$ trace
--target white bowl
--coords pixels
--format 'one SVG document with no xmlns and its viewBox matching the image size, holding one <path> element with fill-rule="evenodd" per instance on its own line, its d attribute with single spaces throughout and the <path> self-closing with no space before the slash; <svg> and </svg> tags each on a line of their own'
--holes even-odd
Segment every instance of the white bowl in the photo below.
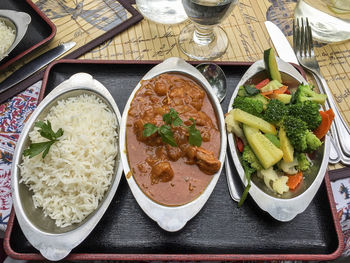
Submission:
<svg viewBox="0 0 350 263">
<path fill-rule="evenodd" d="M 249 193 L 261 209 L 267 212 L 274 218 L 280 221 L 286 222 L 291 220 L 306 209 L 314 197 L 325 175 L 328 163 L 330 146 L 329 137 L 327 135 L 322 146 L 316 152 L 313 168 L 306 172 L 306 177 L 301 186 L 297 190 L 286 193 L 282 195 L 278 195 L 267 188 L 263 181 L 253 176 Z M 237 85 L 229 104 L 228 111 L 232 109 L 233 102 L 238 93 L 238 88 L 246 83 L 256 83 L 260 80 L 267 78 L 267 74 L 265 68 L 264 61 L 261 60 L 254 63 L 247 71 Z M 291 65 L 276 57 L 279 71 L 281 71 L 283 82 L 287 82 L 295 85 L 299 83 L 308 83 L 301 74 Z M 228 133 L 228 139 L 229 147 L 238 173 L 244 185 L 248 183 L 245 177 L 243 168 L 240 162 L 234 138 L 232 133 Z"/>
<path fill-rule="evenodd" d="M 67 256 L 73 248 L 80 244 L 85 239 L 98 223 L 107 209 L 116 191 L 119 184 L 122 172 L 122 167 L 119 153 L 116 159 L 112 181 L 104 197 L 100 202 L 97 209 L 80 223 L 63 228 L 57 227 L 52 219 L 44 216 L 42 210 L 34 207 L 32 197 L 32 193 L 24 183 L 19 183 L 21 176 L 19 165 L 22 161 L 23 151 L 28 147 L 29 141 L 28 133 L 32 130 L 36 120 L 47 115 L 47 113 L 59 100 L 77 96 L 84 94 L 92 94 L 101 99 L 116 116 L 118 125 L 120 126 L 120 114 L 116 104 L 113 98 L 107 89 L 90 75 L 85 73 L 79 73 L 74 75 L 69 79 L 63 82 L 48 94 L 31 115 L 24 127 L 17 144 L 13 158 L 11 174 L 13 203 L 19 224 L 26 238 L 44 257 L 50 260 L 59 260 Z"/>
<path fill-rule="evenodd" d="M 207 201 L 215 186 L 220 176 L 226 152 L 226 136 L 224 120 L 224 116 L 220 104 L 208 82 L 196 68 L 187 63 L 182 59 L 173 57 L 168 59 L 151 69 L 142 79 L 150 79 L 162 73 L 178 73 L 185 74 L 198 82 L 206 92 L 215 110 L 220 132 L 220 148 L 219 159 L 221 163 L 220 170 L 212 176 L 211 181 L 201 195 L 194 200 L 186 204 L 179 206 L 167 206 L 158 204 L 152 200 L 141 190 L 132 176 L 127 176 L 131 171 L 129 165 L 126 147 L 126 124 L 130 105 L 137 91 L 140 87 L 140 82 L 134 89 L 128 100 L 123 113 L 121 122 L 120 139 L 120 151 L 125 175 L 130 188 L 136 200 L 144 212 L 152 219 L 157 222 L 160 227 L 167 231 L 173 232 L 182 229 L 188 221 L 198 213 Z"/>
<path fill-rule="evenodd" d="M 0 56 L 0 61 L 4 58 L 9 55 L 12 50 L 18 45 L 23 38 L 27 31 L 29 25 L 31 21 L 31 18 L 29 14 L 22 12 L 15 11 L 11 10 L 0 10 L 0 21 L 3 21 L 7 26 L 12 28 L 15 32 L 16 36 L 14 41 L 7 51 L 1 56 L 1 53 Z"/>
</svg>

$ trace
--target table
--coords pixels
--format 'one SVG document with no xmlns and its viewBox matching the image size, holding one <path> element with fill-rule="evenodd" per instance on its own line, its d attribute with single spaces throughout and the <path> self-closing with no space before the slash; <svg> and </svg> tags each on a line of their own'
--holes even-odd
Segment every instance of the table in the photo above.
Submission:
<svg viewBox="0 0 350 263">
<path fill-rule="evenodd" d="M 229 17 L 222 25 L 229 37 L 230 43 L 226 54 L 218 60 L 223 61 L 255 61 L 262 58 L 264 50 L 273 46 L 263 22 L 268 20 L 278 24 L 291 43 L 292 37 L 292 21 L 296 0 L 241 0 Z M 177 37 L 181 29 L 188 21 L 181 24 L 172 26 L 164 25 L 159 25 L 145 19 L 98 47 L 83 55 L 80 59 L 137 60 L 162 60 L 169 57 L 175 56 L 187 59 L 180 51 L 176 44 Z M 42 82 L 38 82 L 20 94 L 0 106 L 0 229 L 5 229 L 11 207 L 10 172 L 10 165 L 16 142 L 23 126 L 30 113 L 35 109 L 40 88 Z M 349 86 L 350 82 L 350 41 L 342 43 L 327 45 L 320 43 L 316 43 L 315 52 L 321 67 L 321 71 L 332 91 L 337 104 L 348 124 L 350 123 L 350 102 L 349 98 L 350 92 Z M 332 183 L 333 191 L 340 217 L 346 242 L 346 248 L 344 255 L 350 254 L 350 207 L 347 201 L 348 196 L 344 194 L 345 189 L 350 189 L 350 179 L 343 179 Z M 40 6 L 47 15 L 58 27 L 58 32 L 51 46 L 61 41 L 62 21 L 71 22 L 73 13 L 68 12 L 59 16 L 49 8 Z M 84 2 L 84 8 L 90 9 L 92 0 L 84 1 L 71 1 L 67 4 L 73 11 L 76 4 Z M 72 24 L 72 36 L 84 37 L 83 33 Z M 329 169 L 340 169 L 342 165 L 329 165 Z M 314 84 L 312 77 L 308 75 L 308 80 Z M 75 22 L 82 24 L 79 17 Z M 43 1 L 33 0 L 35 4 Z M 85 40 L 91 36 L 87 35 Z"/>
</svg>

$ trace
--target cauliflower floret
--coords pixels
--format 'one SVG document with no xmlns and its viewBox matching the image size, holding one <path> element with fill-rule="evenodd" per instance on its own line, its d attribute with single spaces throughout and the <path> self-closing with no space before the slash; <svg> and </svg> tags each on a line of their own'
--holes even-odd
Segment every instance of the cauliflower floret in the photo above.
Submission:
<svg viewBox="0 0 350 263">
<path fill-rule="evenodd" d="M 273 191 L 279 193 L 277 194 L 282 194 L 289 191 L 289 187 L 287 186 L 288 176 L 280 176 L 272 167 L 269 168 L 264 170 L 261 170 L 257 172 L 257 176 L 263 179 L 267 187 Z"/>
<path fill-rule="evenodd" d="M 278 175 L 276 171 L 272 169 L 274 168 L 272 167 L 271 167 L 267 169 L 263 169 L 257 172 L 257 176 L 263 179 L 266 186 L 272 190 L 273 190 L 272 186 L 273 182 L 277 180 L 278 179 Z"/>
<path fill-rule="evenodd" d="M 287 184 L 288 178 L 288 176 L 279 176 L 277 180 L 273 182 L 273 190 L 279 194 L 283 194 L 284 192 L 288 192 L 289 190 L 289 188 Z"/>
<path fill-rule="evenodd" d="M 286 162 L 282 159 L 280 163 L 279 164 L 280 169 L 287 174 L 296 174 L 298 171 L 297 166 L 298 168 L 299 163 L 297 159 L 298 158 L 294 158 L 292 162 Z"/>
</svg>

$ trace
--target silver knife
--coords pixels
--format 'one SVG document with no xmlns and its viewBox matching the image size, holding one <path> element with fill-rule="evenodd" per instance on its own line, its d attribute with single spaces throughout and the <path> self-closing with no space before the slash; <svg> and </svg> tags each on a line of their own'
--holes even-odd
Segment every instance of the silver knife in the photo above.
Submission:
<svg viewBox="0 0 350 263">
<path fill-rule="evenodd" d="M 68 51 L 77 44 L 74 42 L 68 42 L 59 45 L 56 47 L 44 53 L 28 63 L 23 66 L 19 69 L 13 73 L 7 78 L 0 83 L 0 94 L 6 91 L 15 85 L 19 83 L 27 78 L 60 56 Z"/>
<path fill-rule="evenodd" d="M 278 54 L 281 59 L 287 62 L 290 62 L 299 65 L 299 63 L 294 51 L 289 42 L 281 30 L 273 23 L 269 21 L 265 21 L 265 25 L 272 41 L 276 50 Z"/>
<path fill-rule="evenodd" d="M 270 37 L 279 56 L 284 61 L 293 63 L 299 65 L 299 63 L 294 51 L 289 42 L 282 31 L 273 23 L 269 21 L 265 21 L 265 25 Z M 337 144 L 337 140 L 330 135 L 331 141 L 331 146 L 330 153 L 329 162 L 333 164 L 338 163 L 340 160 L 344 165 L 349 165 L 350 159 L 346 158 L 345 156 L 341 156 L 341 154 Z M 322 87 L 317 78 L 315 78 L 317 83 L 318 87 Z M 332 130 L 331 128 L 332 135 L 336 133 L 332 124 Z"/>
</svg>

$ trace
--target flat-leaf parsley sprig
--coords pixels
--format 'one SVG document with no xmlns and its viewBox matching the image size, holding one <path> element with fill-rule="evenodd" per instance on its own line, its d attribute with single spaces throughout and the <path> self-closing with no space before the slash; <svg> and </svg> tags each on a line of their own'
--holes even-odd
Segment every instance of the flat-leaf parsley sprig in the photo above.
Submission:
<svg viewBox="0 0 350 263">
<path fill-rule="evenodd" d="M 172 108 L 167 113 L 163 115 L 163 121 L 166 123 L 158 128 L 156 125 L 149 123 L 144 124 L 143 137 L 148 137 L 157 132 L 161 137 L 163 142 L 175 147 L 177 146 L 176 141 L 175 141 L 171 127 L 177 127 L 182 126 L 187 128 L 189 135 L 189 144 L 195 146 L 201 146 L 202 138 L 199 130 L 195 128 L 195 120 L 191 117 L 192 125 L 190 126 L 185 126 L 182 121 L 177 112 Z"/>
<path fill-rule="evenodd" d="M 50 148 L 54 143 L 58 141 L 58 138 L 62 136 L 64 132 L 61 127 L 58 129 L 56 133 L 52 130 L 51 123 L 47 120 L 46 124 L 45 122 L 41 121 L 36 122 L 34 126 L 40 128 L 39 130 L 38 130 L 41 136 L 49 140 L 49 141 L 42 142 L 38 143 L 31 143 L 28 149 L 24 150 L 23 154 L 25 155 L 23 156 L 29 156 L 29 158 L 31 158 L 43 152 L 42 157 L 43 159 L 48 153 Z"/>
</svg>

